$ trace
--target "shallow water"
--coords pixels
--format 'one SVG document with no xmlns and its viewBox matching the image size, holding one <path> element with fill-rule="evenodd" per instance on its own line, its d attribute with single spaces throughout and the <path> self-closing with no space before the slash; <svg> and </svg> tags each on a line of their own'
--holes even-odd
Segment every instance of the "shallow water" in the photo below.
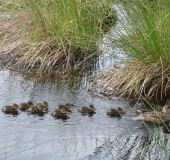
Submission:
<svg viewBox="0 0 170 160">
<path fill-rule="evenodd" d="M 19 112 L 18 116 L 7 115 L 0 112 L 0 160 L 57 160 L 61 159 L 68 160 L 81 160 L 85 159 L 92 160 L 144 160 L 142 159 L 150 160 L 165 160 L 169 159 L 170 147 L 169 134 L 162 133 L 163 127 L 160 127 L 151 125 L 147 127 L 140 122 L 132 120 L 135 115 L 135 110 L 142 105 L 138 104 L 132 108 L 125 100 L 117 99 L 109 100 L 105 97 L 92 95 L 87 92 L 85 87 L 89 85 L 90 78 L 86 79 L 86 78 L 90 73 L 86 72 L 82 75 L 85 77 L 81 83 L 76 79 L 61 79 L 60 77 L 37 82 L 36 84 L 31 81 L 27 80 L 22 76 L 14 72 L 6 71 L 0 71 L 0 106 L 2 106 L 14 103 L 19 103 L 31 100 L 35 103 L 45 100 L 49 103 L 49 112 L 43 116 L 33 115 L 28 115 L 27 112 Z M 107 37 L 101 47 L 105 50 L 105 54 L 100 55 L 95 67 L 99 69 L 97 72 L 102 72 L 103 68 L 106 69 L 110 65 L 112 65 L 117 62 L 112 58 L 111 54 L 118 54 L 119 57 L 123 55 L 121 49 L 113 49 Z M 67 120 L 57 119 L 53 118 L 50 114 L 58 104 L 68 103 L 72 103 L 76 101 L 75 106 L 71 107 L 72 112 Z M 96 114 L 89 116 L 88 115 L 84 116 L 77 112 L 77 109 L 82 106 L 86 106 L 89 104 L 93 104 L 96 109 Z M 111 108 L 115 108 L 121 106 L 126 113 L 120 118 L 115 117 L 113 118 L 106 115 L 106 111 Z"/>
<path fill-rule="evenodd" d="M 100 159 L 100 155 L 108 159 L 120 159 L 119 149 L 127 140 L 133 144 L 134 138 L 139 139 L 138 146 L 141 142 L 139 136 L 148 137 L 147 130 L 141 122 L 131 120 L 135 114 L 134 111 L 125 101 L 117 99 L 110 101 L 104 97 L 100 96 L 93 96 L 87 93 L 84 89 L 84 85 L 80 86 L 76 89 L 72 90 L 68 80 L 55 79 L 55 83 L 50 83 L 50 80 L 46 79 L 45 81 L 34 84 L 30 81 L 24 81 L 23 77 L 7 71 L 0 71 L 0 82 L 1 86 L 0 95 L 0 105 L 1 107 L 8 104 L 19 103 L 29 100 L 31 100 L 35 103 L 45 100 L 50 104 L 49 112 L 43 116 L 33 115 L 28 115 L 27 112 L 19 112 L 19 115 L 15 116 L 4 114 L 0 111 L 0 160 L 31 160 L 33 159 L 40 160 L 69 159 L 67 160 L 84 159 Z M 72 108 L 72 112 L 67 120 L 57 119 L 53 118 L 50 114 L 58 104 L 62 104 L 67 102 L 71 103 L 76 102 Z M 77 112 L 77 107 L 92 104 L 96 107 L 96 114 L 89 116 L 84 116 Z M 120 118 L 112 118 L 106 115 L 106 112 L 109 108 L 118 106 L 123 108 L 126 113 Z M 102 155 L 103 152 L 99 151 L 100 149 L 105 147 L 113 151 L 112 155 L 110 158 L 109 153 Z M 125 156 L 127 157 L 131 155 L 129 150 L 133 151 L 135 149 L 131 146 L 128 151 L 123 148 L 126 152 Z M 116 147 L 111 145 L 116 140 Z M 104 146 L 108 143 L 108 147 Z"/>
</svg>

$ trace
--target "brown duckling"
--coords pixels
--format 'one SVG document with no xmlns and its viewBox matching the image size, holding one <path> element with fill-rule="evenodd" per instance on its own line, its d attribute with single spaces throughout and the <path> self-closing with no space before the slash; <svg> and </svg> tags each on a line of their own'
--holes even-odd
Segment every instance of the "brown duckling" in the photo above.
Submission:
<svg viewBox="0 0 170 160">
<path fill-rule="evenodd" d="M 18 113 L 18 105 L 14 103 L 15 104 L 9 105 L 4 106 L 1 110 L 3 111 L 1 112 L 4 112 L 5 114 Z"/>
<path fill-rule="evenodd" d="M 121 116 L 123 113 L 123 109 L 119 107 L 116 109 L 110 109 L 107 111 L 107 115 L 114 116 L 116 116 L 121 117 Z"/>
<path fill-rule="evenodd" d="M 37 107 L 40 105 L 42 105 L 44 109 L 44 111 L 47 111 L 48 109 L 48 103 L 45 101 L 41 102 L 43 103 L 37 103 L 36 106 Z"/>
<path fill-rule="evenodd" d="M 66 108 L 62 108 L 60 109 L 56 109 L 50 114 L 54 117 L 67 117 L 68 112 Z"/>
<path fill-rule="evenodd" d="M 27 109 L 29 110 L 26 110 L 32 114 L 44 113 L 44 106 L 43 108 L 42 104 L 41 104 L 37 106 L 33 106 Z"/>
<path fill-rule="evenodd" d="M 82 107 L 78 109 L 78 112 L 85 113 L 94 113 L 95 109 L 93 105 L 89 105 L 88 107 Z"/>
<path fill-rule="evenodd" d="M 57 108 L 54 109 L 60 109 L 64 108 L 68 110 L 71 108 L 71 104 L 69 103 L 67 103 L 63 105 L 61 104 L 55 107 Z"/>
<path fill-rule="evenodd" d="M 33 106 L 33 102 L 31 101 L 26 102 L 28 103 L 20 103 L 19 105 L 19 109 L 23 111 L 26 111 L 29 107 Z"/>
</svg>

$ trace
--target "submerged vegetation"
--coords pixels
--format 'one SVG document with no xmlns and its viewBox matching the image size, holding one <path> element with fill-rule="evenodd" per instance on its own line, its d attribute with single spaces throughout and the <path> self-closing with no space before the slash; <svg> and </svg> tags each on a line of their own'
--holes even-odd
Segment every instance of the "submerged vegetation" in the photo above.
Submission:
<svg viewBox="0 0 170 160">
<path fill-rule="evenodd" d="M 103 92 L 106 92 L 108 87 L 114 88 L 110 94 L 125 97 L 135 97 L 142 96 L 146 97 L 146 100 L 152 101 L 156 103 L 166 103 L 166 100 L 170 98 L 170 85 L 169 81 L 170 73 L 170 45 L 169 41 L 170 33 L 170 13 L 169 15 L 170 5 L 169 0 L 159 1 L 153 1 L 147 0 L 143 1 L 139 0 L 135 0 L 137 1 L 129 2 L 123 1 L 119 2 L 119 9 L 122 13 L 124 17 L 124 21 L 120 22 L 123 29 L 123 31 L 115 27 L 114 31 L 118 34 L 118 38 L 111 37 L 113 40 L 113 45 L 123 50 L 128 57 L 124 65 L 119 68 L 114 69 L 107 74 L 103 79 L 108 82 L 103 88 Z"/>
<path fill-rule="evenodd" d="M 103 0 L 105 1 L 89 0 L 84 1 L 82 0 L 44 0 L 40 1 L 34 0 L 25 1 L 15 0 L 3 2 L 1 10 L 6 11 L 10 10 L 9 15 L 2 14 L 1 18 L 0 39 L 2 40 L 1 44 L 4 48 L 0 51 L 3 53 L 3 58 L 1 58 L 1 62 L 6 66 L 24 70 L 27 71 L 50 72 L 58 70 L 63 71 L 67 71 L 76 67 L 77 64 L 81 63 L 89 57 L 93 56 L 99 49 L 99 44 L 105 32 L 114 24 L 116 15 L 112 8 L 113 0 Z M 4 49 L 8 46 L 8 50 Z M 11 21 L 10 24 L 7 22 Z"/>
</svg>

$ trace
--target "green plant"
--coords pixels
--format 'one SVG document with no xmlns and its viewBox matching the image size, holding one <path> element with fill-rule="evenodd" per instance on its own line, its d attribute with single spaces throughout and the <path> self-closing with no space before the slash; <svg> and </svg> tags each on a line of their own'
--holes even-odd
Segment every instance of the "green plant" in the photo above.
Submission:
<svg viewBox="0 0 170 160">
<path fill-rule="evenodd" d="M 148 100 L 164 101 L 169 97 L 168 95 L 170 91 L 169 79 L 170 73 L 169 67 L 170 61 L 170 54 L 169 50 L 170 46 L 169 40 L 170 34 L 170 28 L 168 27 L 170 24 L 170 16 L 169 12 L 170 8 L 170 4 L 168 0 L 160 1 L 151 1 L 149 0 L 143 1 L 138 0 L 133 2 L 121 1 L 119 5 L 119 9 L 124 17 L 124 20 L 120 22 L 121 29 L 117 27 L 114 31 L 119 35 L 113 41 L 113 45 L 123 50 L 128 57 L 125 61 L 123 56 L 125 64 L 121 67 L 110 74 L 109 72 L 107 79 L 110 80 L 106 86 L 111 86 L 117 89 L 115 94 L 119 95 L 132 97 L 137 96 L 135 91 L 139 91 L 141 95 L 142 94 L 146 96 Z"/>
<path fill-rule="evenodd" d="M 76 63 L 79 63 L 85 59 L 99 49 L 98 47 L 104 33 L 104 30 L 108 29 L 115 20 L 115 14 L 111 7 L 113 0 L 99 1 L 101 2 L 95 0 L 91 1 L 89 0 L 85 1 L 81 0 L 70 0 L 72 1 L 64 0 L 49 0 L 51 1 L 43 0 L 45 1 L 29 0 L 31 1 L 26 1 L 31 15 L 34 28 L 33 30 L 34 34 L 34 41 L 35 43 L 43 41 L 47 44 L 44 48 L 49 47 L 49 51 L 48 55 L 52 54 L 51 58 L 46 59 L 46 53 L 43 52 L 37 56 L 35 56 L 36 62 L 39 62 L 43 66 L 52 65 L 54 66 L 58 64 L 61 66 L 61 60 L 64 65 L 66 70 L 71 67 L 75 66 Z M 27 59 L 31 59 L 32 54 L 26 55 Z M 25 59 L 21 60 L 25 62 Z M 38 51 L 39 53 L 42 51 Z"/>
</svg>

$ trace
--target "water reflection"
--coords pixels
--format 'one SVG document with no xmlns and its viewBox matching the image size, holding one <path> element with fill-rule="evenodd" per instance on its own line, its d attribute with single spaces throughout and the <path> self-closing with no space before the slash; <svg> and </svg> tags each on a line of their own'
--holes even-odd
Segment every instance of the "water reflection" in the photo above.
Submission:
<svg viewBox="0 0 170 160">
<path fill-rule="evenodd" d="M 3 160 L 22 160 L 39 159 L 43 160 L 64 159 L 68 160 L 83 159 L 101 159 L 96 154 L 100 155 L 105 159 L 119 159 L 130 156 L 133 152 L 137 155 L 136 148 L 131 146 L 145 147 L 153 142 L 149 135 L 147 135 L 148 131 L 144 125 L 140 122 L 132 120 L 133 110 L 127 108 L 127 103 L 118 99 L 108 100 L 104 97 L 93 96 L 84 90 L 84 85 L 80 85 L 74 89 L 69 85 L 67 83 L 67 79 L 57 78 L 51 84 L 49 79 L 35 83 L 28 79 L 26 81 L 23 76 L 14 75 L 8 71 L 0 71 L 0 82 L 1 86 L 0 97 L 0 106 L 2 106 L 14 103 L 19 103 L 30 100 L 34 102 L 34 104 L 38 102 L 47 101 L 49 105 L 49 111 L 42 115 L 30 115 L 24 111 L 19 111 L 19 115 L 15 116 L 11 115 L 7 115 L 0 112 L 0 159 Z M 67 118 L 55 118 L 51 116 L 51 113 L 58 104 L 72 103 L 75 102 L 75 106 L 72 106 L 71 111 Z M 112 118 L 106 115 L 106 111 L 111 108 L 117 108 L 119 105 L 126 113 L 120 118 Z M 96 109 L 96 113 L 83 115 L 77 111 L 80 106 L 87 106 L 92 103 Z M 104 144 L 107 151 L 106 155 L 102 150 Z M 21 87 L 20 82 L 24 82 Z M 154 126 L 149 128 L 153 130 Z M 136 144 L 137 141 L 140 145 Z M 166 143 L 168 146 L 169 142 Z"/>
</svg>

